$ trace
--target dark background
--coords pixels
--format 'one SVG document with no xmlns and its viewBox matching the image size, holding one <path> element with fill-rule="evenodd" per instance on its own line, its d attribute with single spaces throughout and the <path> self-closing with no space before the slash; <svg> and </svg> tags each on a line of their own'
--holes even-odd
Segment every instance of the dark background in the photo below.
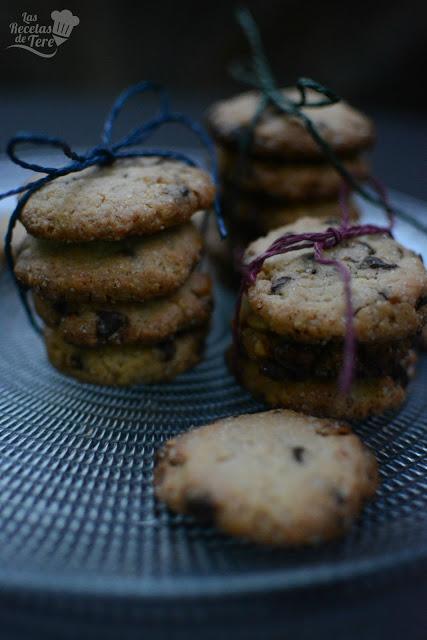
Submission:
<svg viewBox="0 0 427 640">
<path fill-rule="evenodd" d="M 101 121 L 113 97 L 126 85 L 147 78 L 166 83 L 173 92 L 177 106 L 200 118 L 212 100 L 237 93 L 241 87 L 228 76 L 227 68 L 231 61 L 244 58 L 248 48 L 233 15 L 235 3 L 222 0 L 207 2 L 185 0 L 172 2 L 67 2 L 59 7 L 51 0 L 27 1 L 23 4 L 3 0 L 0 6 L 1 123 L 0 142 L 2 148 L 16 130 L 37 130 L 65 136 L 74 146 L 96 144 Z M 375 156 L 375 171 L 392 186 L 427 198 L 425 152 L 427 146 L 425 69 L 427 61 L 427 2 L 417 1 L 302 2 L 297 0 L 249 0 L 247 4 L 258 21 L 270 61 L 280 84 L 292 84 L 298 76 L 310 76 L 328 85 L 341 95 L 372 115 L 377 121 L 379 141 Z M 51 11 L 65 7 L 81 18 L 69 41 L 63 44 L 54 58 L 44 59 L 22 50 L 5 48 L 11 43 L 9 23 L 21 20 L 21 12 L 37 13 L 40 23 L 49 23 Z M 192 144 L 171 132 L 162 137 L 162 142 Z M 129 113 L 129 119 L 141 117 L 136 105 Z"/>
</svg>

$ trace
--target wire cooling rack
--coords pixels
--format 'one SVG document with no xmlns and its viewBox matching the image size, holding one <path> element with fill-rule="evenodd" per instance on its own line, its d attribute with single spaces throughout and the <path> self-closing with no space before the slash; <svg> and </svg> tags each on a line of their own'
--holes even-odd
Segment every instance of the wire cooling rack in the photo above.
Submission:
<svg viewBox="0 0 427 640">
<path fill-rule="evenodd" d="M 161 613 L 167 611 L 170 601 L 190 603 L 204 596 L 211 598 L 259 593 L 287 592 L 403 569 L 412 563 L 419 565 L 427 559 L 427 359 L 422 357 L 405 406 L 396 414 L 369 420 L 355 427 L 365 442 L 376 451 L 383 481 L 376 497 L 344 540 L 311 549 L 291 551 L 257 547 L 198 525 L 192 519 L 172 514 L 155 500 L 151 481 L 155 451 L 167 439 L 191 427 L 228 415 L 258 410 L 262 407 L 237 386 L 224 365 L 224 351 L 229 343 L 233 295 L 217 286 L 215 315 L 204 362 L 193 371 L 181 376 L 173 384 L 116 389 L 83 385 L 56 373 L 47 363 L 42 342 L 29 328 L 8 275 L 0 277 L 0 596 L 16 603 L 24 595 L 27 602 L 43 601 L 46 613 L 55 605 L 72 610 L 83 606 L 95 613 L 102 597 L 123 603 L 141 603 L 155 600 Z M 399 223 L 397 236 L 420 251 L 427 250 L 427 237 L 407 223 Z M 422 219 L 423 206 L 400 197 L 400 204 Z"/>
</svg>

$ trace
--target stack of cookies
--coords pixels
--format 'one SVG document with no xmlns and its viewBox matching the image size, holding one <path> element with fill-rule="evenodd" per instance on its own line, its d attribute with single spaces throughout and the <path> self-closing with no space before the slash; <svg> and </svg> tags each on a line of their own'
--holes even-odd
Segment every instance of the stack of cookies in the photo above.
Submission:
<svg viewBox="0 0 427 640">
<path fill-rule="evenodd" d="M 155 157 L 120 160 L 109 166 L 95 167 L 57 179 L 33 195 L 22 211 L 21 220 L 29 234 L 21 247 L 14 270 L 20 282 L 32 291 L 36 310 L 46 324 L 45 341 L 50 362 L 62 372 L 85 382 L 109 385 L 125 385 L 168 381 L 192 367 L 200 360 L 212 310 L 211 282 L 208 275 L 195 271 L 202 252 L 202 236 L 190 220 L 194 213 L 211 207 L 214 197 L 214 187 L 209 176 L 201 170 L 176 161 Z"/>
<path fill-rule="evenodd" d="M 208 113 L 208 125 L 219 149 L 223 190 L 224 211 L 236 243 L 253 239 L 273 229 L 293 222 L 303 216 L 308 216 L 318 219 L 328 219 L 339 216 L 339 206 L 338 197 L 342 179 L 336 171 L 326 160 L 321 150 L 302 123 L 295 118 L 278 113 L 271 108 L 266 109 L 253 130 L 249 148 L 244 152 L 241 147 L 245 134 L 250 126 L 260 101 L 259 93 L 252 91 L 215 104 Z M 361 154 L 374 143 L 374 128 L 370 119 L 343 102 L 328 106 L 302 108 L 302 112 L 310 118 L 321 136 L 330 146 L 349 172 L 363 179 L 369 172 L 368 164 Z M 285 95 L 293 100 L 299 100 L 299 92 L 293 88 L 283 90 Z M 314 91 L 307 91 L 308 102 L 315 102 L 320 97 Z M 357 212 L 353 205 L 351 214 L 357 218 Z"/>
<path fill-rule="evenodd" d="M 349 394 L 339 393 L 338 378 L 343 365 L 346 309 L 341 277 L 334 266 L 315 262 L 312 248 L 272 256 L 265 261 L 253 284 L 246 290 L 238 322 L 238 339 L 230 358 L 231 366 L 242 385 L 269 405 L 299 410 L 313 415 L 352 419 L 360 419 L 399 407 L 405 399 L 407 383 L 413 372 L 415 361 L 413 343 L 425 325 L 427 317 L 427 274 L 420 257 L 383 233 L 352 238 L 325 252 L 325 257 L 339 261 L 350 270 L 354 329 L 357 341 L 353 383 Z M 280 228 L 252 243 L 244 254 L 246 264 L 265 252 L 278 237 L 286 233 L 301 233 L 309 229 L 314 232 L 325 230 L 327 224 L 304 218 L 292 225 Z"/>
</svg>

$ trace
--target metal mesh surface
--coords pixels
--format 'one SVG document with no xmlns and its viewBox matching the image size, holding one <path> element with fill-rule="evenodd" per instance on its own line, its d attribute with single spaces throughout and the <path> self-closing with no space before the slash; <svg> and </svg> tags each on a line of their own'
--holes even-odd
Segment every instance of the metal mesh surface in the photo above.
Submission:
<svg viewBox="0 0 427 640">
<path fill-rule="evenodd" d="M 182 375 L 174 384 L 118 389 L 82 385 L 55 372 L 47 363 L 42 342 L 28 326 L 9 278 L 4 275 L 0 285 L 0 588 L 60 589 L 64 593 L 95 595 L 128 594 L 136 597 L 240 593 L 265 589 L 302 587 L 398 566 L 405 560 L 427 557 L 427 494 L 426 490 L 427 414 L 427 359 L 421 359 L 416 380 L 411 383 L 408 402 L 398 414 L 372 419 L 356 428 L 366 443 L 375 450 L 381 467 L 382 483 L 377 496 L 347 537 L 339 542 L 296 552 L 259 548 L 242 541 L 230 539 L 185 517 L 173 515 L 155 501 L 152 486 L 153 453 L 164 440 L 190 427 L 227 415 L 256 410 L 260 407 L 235 383 L 224 367 L 223 353 L 230 340 L 229 324 L 232 299 L 223 291 L 217 293 L 217 307 L 205 361 L 192 372 Z"/>
</svg>

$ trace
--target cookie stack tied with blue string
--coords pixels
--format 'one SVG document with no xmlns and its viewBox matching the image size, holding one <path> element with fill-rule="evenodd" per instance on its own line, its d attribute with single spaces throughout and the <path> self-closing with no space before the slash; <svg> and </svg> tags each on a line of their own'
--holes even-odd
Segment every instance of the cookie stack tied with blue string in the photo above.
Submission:
<svg viewBox="0 0 427 640">
<path fill-rule="evenodd" d="M 196 212 L 211 208 L 216 191 L 209 175 L 202 170 L 175 159 L 154 156 L 119 159 L 107 166 L 93 166 L 56 179 L 33 193 L 21 212 L 20 219 L 28 233 L 15 263 L 15 275 L 23 287 L 31 290 L 36 310 L 46 325 L 44 336 L 50 361 L 60 372 L 85 382 L 110 385 L 165 382 L 196 365 L 200 360 L 212 310 L 211 282 L 209 276 L 197 270 L 204 240 L 190 219 Z"/>
<path fill-rule="evenodd" d="M 399 244 L 386 228 L 373 226 L 329 228 L 327 223 L 304 218 L 293 224 L 277 229 L 249 245 L 244 257 L 245 274 L 241 300 L 236 316 L 235 337 L 230 363 L 237 378 L 251 393 L 271 406 L 288 408 L 313 415 L 349 419 L 361 419 L 399 407 L 405 401 L 407 385 L 414 372 L 416 358 L 413 346 L 427 321 L 427 274 L 420 256 Z"/>
</svg>

